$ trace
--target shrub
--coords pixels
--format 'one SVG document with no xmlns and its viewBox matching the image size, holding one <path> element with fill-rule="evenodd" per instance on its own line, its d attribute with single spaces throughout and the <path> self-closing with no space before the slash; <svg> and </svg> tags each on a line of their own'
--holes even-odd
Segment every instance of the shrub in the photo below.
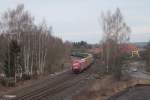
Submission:
<svg viewBox="0 0 150 100">
<path fill-rule="evenodd" d="M 9 78 L 4 78 L 1 80 L 1 84 L 4 86 L 13 87 L 16 85 L 15 79 L 11 77 Z"/>
<path fill-rule="evenodd" d="M 23 74 L 22 76 L 22 80 L 30 80 L 31 79 L 31 75 L 27 74 Z"/>
</svg>

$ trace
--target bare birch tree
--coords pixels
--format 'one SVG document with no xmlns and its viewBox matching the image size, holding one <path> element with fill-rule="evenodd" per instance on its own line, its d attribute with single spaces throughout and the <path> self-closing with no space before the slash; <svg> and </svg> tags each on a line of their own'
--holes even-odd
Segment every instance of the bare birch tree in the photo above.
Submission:
<svg viewBox="0 0 150 100">
<path fill-rule="evenodd" d="M 66 52 L 65 45 L 61 39 L 56 37 L 52 35 L 52 30 L 51 26 L 50 29 L 45 22 L 43 22 L 39 25 L 35 24 L 34 19 L 29 13 L 29 12 L 24 9 L 24 5 L 19 5 L 14 9 L 10 9 L 5 12 L 2 16 L 1 20 L 0 21 L 0 25 L 1 29 L 0 30 L 1 34 L 3 34 L 0 38 L 1 38 L 5 41 L 0 40 L 2 42 L 6 41 L 4 42 L 6 43 L 4 51 L 5 51 L 3 56 L 6 56 L 7 53 L 7 57 L 5 57 L 7 60 L 7 67 L 10 68 L 9 72 L 14 71 L 10 69 L 12 68 L 12 62 L 15 66 L 15 71 L 14 69 L 15 75 L 15 79 L 17 74 L 18 76 L 18 71 L 20 74 L 20 76 L 24 76 L 29 78 L 32 77 L 45 74 L 54 73 L 52 72 L 61 70 L 61 66 L 60 66 L 63 61 L 65 53 Z M 19 52 L 13 54 L 15 54 L 15 60 L 12 59 L 10 54 L 11 50 L 11 46 L 15 46 L 16 48 L 17 44 L 19 46 L 20 50 Z M 3 44 L 0 43 L 0 47 L 3 47 Z M 13 40 L 14 41 L 16 42 L 14 44 Z M 4 60 L 3 63 L 5 63 Z"/>
<path fill-rule="evenodd" d="M 107 72 L 112 71 L 116 72 L 117 74 L 120 73 L 120 64 L 119 66 L 120 60 L 119 45 L 124 42 L 128 41 L 129 39 L 130 28 L 127 26 L 124 20 L 120 10 L 118 7 L 114 13 L 111 13 L 109 10 L 106 14 L 102 13 L 102 26 L 104 43 L 103 44 L 103 51 L 104 55 L 103 59 L 105 60 L 107 69 Z M 117 76 L 119 76 L 118 74 Z"/>
</svg>

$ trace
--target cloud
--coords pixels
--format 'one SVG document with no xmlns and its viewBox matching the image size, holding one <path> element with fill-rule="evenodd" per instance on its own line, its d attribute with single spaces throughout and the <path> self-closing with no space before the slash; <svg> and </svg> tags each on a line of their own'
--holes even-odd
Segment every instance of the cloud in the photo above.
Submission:
<svg viewBox="0 0 150 100">
<path fill-rule="evenodd" d="M 21 3 L 25 0 L 10 0 L 13 1 L 16 3 Z"/>
<path fill-rule="evenodd" d="M 101 40 L 102 34 L 98 32 L 93 33 L 95 32 L 85 32 L 79 33 L 81 32 L 73 33 L 75 32 L 71 33 L 72 32 L 68 33 L 54 33 L 53 35 L 57 36 L 61 38 L 65 41 L 67 40 L 72 41 L 77 41 L 75 42 L 79 41 L 84 40 L 82 41 L 87 41 L 89 43 L 93 43 L 91 44 L 96 43 L 97 43 Z"/>
<path fill-rule="evenodd" d="M 149 33 L 150 35 L 150 27 L 146 26 L 138 26 L 136 27 L 132 27 L 132 33 Z"/>
<path fill-rule="evenodd" d="M 131 34 L 130 39 L 131 37 L 131 42 L 142 42 L 140 41 L 145 42 L 146 42 L 150 41 L 150 33 L 134 33 L 136 34 Z"/>
<path fill-rule="evenodd" d="M 85 40 L 89 42 L 96 43 L 98 43 L 101 38 L 102 38 L 101 31 L 101 27 L 98 22 L 98 17 L 100 17 L 101 11 L 105 11 L 109 10 L 113 11 L 118 7 L 120 8 L 123 14 L 124 18 L 126 22 L 131 28 L 132 29 L 131 40 L 144 40 L 150 38 L 149 33 L 150 35 L 150 16 L 149 12 L 150 6 L 149 7 L 150 1 L 148 0 L 128 0 L 124 1 L 120 0 L 2 0 L 0 6 L 0 12 L 2 12 L 8 8 L 13 8 L 17 5 L 21 3 L 25 3 L 25 9 L 29 10 L 34 17 L 35 15 L 35 20 L 38 24 L 43 18 L 46 19 L 47 23 L 53 27 L 54 29 L 55 35 L 60 37 L 64 40 L 70 40 L 74 41 Z"/>
</svg>

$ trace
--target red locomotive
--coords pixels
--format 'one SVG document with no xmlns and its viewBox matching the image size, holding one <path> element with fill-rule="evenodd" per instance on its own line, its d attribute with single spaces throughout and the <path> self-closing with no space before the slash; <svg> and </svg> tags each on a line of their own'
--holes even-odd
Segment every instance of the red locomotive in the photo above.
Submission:
<svg viewBox="0 0 150 100">
<path fill-rule="evenodd" d="M 84 53 L 75 53 L 77 54 L 73 54 L 72 57 L 72 70 L 74 73 L 78 73 L 82 71 L 92 64 L 94 60 L 93 57 L 93 55 L 92 54 Z"/>
</svg>

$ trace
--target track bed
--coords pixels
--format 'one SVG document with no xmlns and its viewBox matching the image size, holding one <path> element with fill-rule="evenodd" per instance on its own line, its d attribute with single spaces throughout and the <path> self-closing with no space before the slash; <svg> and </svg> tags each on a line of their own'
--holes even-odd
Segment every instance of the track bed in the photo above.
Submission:
<svg viewBox="0 0 150 100">
<path fill-rule="evenodd" d="M 7 95 L 16 95 L 16 97 L 11 99 L 6 99 L 6 98 L 3 100 L 70 100 L 71 97 L 76 94 L 87 86 L 92 81 L 88 80 L 87 81 L 87 77 L 89 77 L 89 75 L 94 74 L 96 72 L 98 72 L 97 67 L 94 63 L 92 66 L 87 69 L 83 72 L 79 74 L 73 74 L 71 70 L 68 70 L 68 71 L 61 74 L 57 75 L 53 77 L 47 77 L 44 79 L 36 82 L 32 84 L 32 85 L 10 93 L 6 94 Z"/>
</svg>

